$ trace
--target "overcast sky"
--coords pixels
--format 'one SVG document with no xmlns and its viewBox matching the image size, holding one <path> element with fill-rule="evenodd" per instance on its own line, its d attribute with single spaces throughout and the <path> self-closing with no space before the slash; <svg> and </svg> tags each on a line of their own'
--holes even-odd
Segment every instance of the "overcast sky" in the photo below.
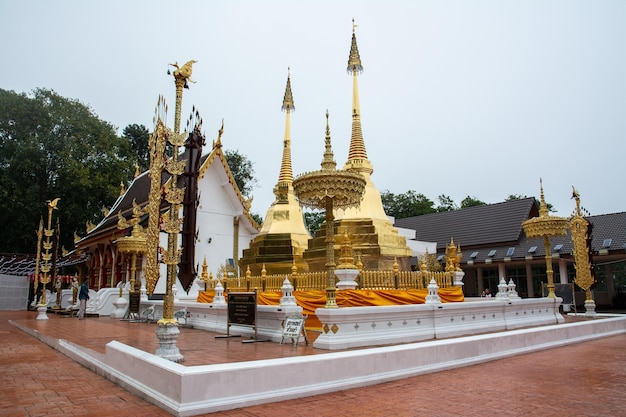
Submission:
<svg viewBox="0 0 626 417">
<path fill-rule="evenodd" d="M 581 193 L 582 205 L 594 215 L 626 211 L 626 0 L 420 1 L 62 1 L 0 0 L 0 88 L 27 93 L 40 86 L 88 104 L 100 118 L 122 129 L 129 124 L 142 124 L 152 131 L 152 118 L 159 93 L 165 96 L 170 108 L 168 122 L 173 128 L 174 78 L 166 74 L 169 63 L 196 59 L 190 89 L 184 91 L 182 117 L 184 121 L 195 104 L 202 116 L 209 145 L 225 119 L 224 148 L 241 152 L 252 161 L 260 186 L 255 190 L 252 211 L 263 216 L 274 198 L 272 191 L 279 174 L 285 118 L 281 108 L 289 66 L 296 110 L 291 117 L 293 174 L 319 169 L 324 148 L 325 112 L 329 110 L 333 149 L 339 168 L 345 163 L 350 139 L 352 79 L 346 72 L 354 17 L 358 44 L 364 70 L 358 78 L 363 132 L 369 160 L 374 164 L 373 181 L 379 189 L 401 194 L 412 189 L 435 201 L 443 193 L 459 204 L 468 195 L 493 204 L 514 194 L 539 197 L 539 181 L 542 177 L 546 199 L 564 217 L 573 211 L 572 184 Z"/>
</svg>

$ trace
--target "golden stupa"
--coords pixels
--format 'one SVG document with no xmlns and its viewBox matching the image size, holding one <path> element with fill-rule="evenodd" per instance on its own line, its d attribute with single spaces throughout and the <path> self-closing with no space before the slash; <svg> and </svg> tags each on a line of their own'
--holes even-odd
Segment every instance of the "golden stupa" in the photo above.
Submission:
<svg viewBox="0 0 626 417">
<path fill-rule="evenodd" d="M 348 159 L 343 169 L 361 174 L 366 181 L 365 191 L 360 206 L 344 209 L 336 209 L 334 214 L 336 251 L 340 248 L 343 241 L 343 230 L 347 231 L 353 246 L 354 253 L 359 256 L 365 270 L 392 269 L 395 258 L 402 270 L 409 270 L 412 251 L 406 244 L 406 238 L 399 235 L 397 230 L 384 212 L 380 193 L 372 181 L 373 165 L 368 159 L 361 127 L 360 111 L 357 76 L 363 69 L 357 45 L 353 22 L 352 41 L 347 70 L 353 77 L 352 122 L 352 131 Z M 308 247 L 304 254 L 304 258 L 313 272 L 323 270 L 326 258 L 325 239 L 325 233 L 326 227 L 322 226 L 313 239 L 309 240 Z"/>
<path fill-rule="evenodd" d="M 295 198 L 293 184 L 293 175 L 291 158 L 290 113 L 295 110 L 290 81 L 290 75 L 288 75 L 282 109 L 286 114 L 285 129 L 281 167 L 277 184 L 274 188 L 275 200 L 267 211 L 261 230 L 251 243 L 249 249 L 245 249 L 239 263 L 243 272 L 249 267 L 252 275 L 261 275 L 261 271 L 264 265 L 267 274 L 290 274 L 294 264 L 302 272 L 309 270 L 303 259 L 303 253 L 306 248 L 310 235 L 305 226 L 301 208 Z"/>
</svg>

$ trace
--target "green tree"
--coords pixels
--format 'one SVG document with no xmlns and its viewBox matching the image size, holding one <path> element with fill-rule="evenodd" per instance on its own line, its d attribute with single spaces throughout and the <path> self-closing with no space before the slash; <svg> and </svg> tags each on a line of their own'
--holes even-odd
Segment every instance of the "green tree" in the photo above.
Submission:
<svg viewBox="0 0 626 417">
<path fill-rule="evenodd" d="M 68 249 L 73 248 L 74 232 L 84 235 L 86 221 L 96 223 L 102 219 L 102 207 L 110 207 L 119 195 L 119 182 L 132 178 L 134 162 L 128 141 L 117 137 L 114 126 L 99 119 L 90 108 L 76 100 L 62 97 L 52 90 L 36 89 L 29 95 L 0 89 L 0 221 L 3 226 L 3 237 L 0 241 L 0 252 L 12 252 L 35 253 L 37 239 L 34 233 L 42 216 L 47 221 L 46 201 L 59 197 L 58 210 L 54 212 L 54 223 L 58 217 L 61 227 L 60 244 Z"/>
<path fill-rule="evenodd" d="M 225 150 L 224 155 L 238 187 L 243 196 L 247 198 L 251 197 L 253 190 L 257 187 L 258 182 L 254 175 L 255 174 L 252 162 L 244 155 L 237 150 Z M 263 219 L 258 213 L 249 213 L 260 226 L 263 222 Z"/>
<path fill-rule="evenodd" d="M 443 212 L 452 211 L 458 209 L 458 207 L 450 197 L 443 194 L 438 197 L 438 201 L 439 203 L 437 208 L 436 209 L 437 212 Z"/>
<path fill-rule="evenodd" d="M 396 195 L 386 190 L 381 193 L 382 204 L 386 214 L 398 218 L 404 218 L 427 214 L 436 212 L 433 201 L 430 200 L 425 196 L 412 190 L 406 192 L 402 194 Z"/>
<path fill-rule="evenodd" d="M 325 209 L 320 211 L 306 211 L 303 213 L 304 217 L 305 225 L 310 234 L 314 235 L 316 231 L 320 229 L 321 226 L 325 219 Z"/>
<path fill-rule="evenodd" d="M 461 201 L 461 208 L 465 208 L 477 206 L 486 205 L 486 203 L 474 197 L 468 195 L 468 196 Z"/>
<path fill-rule="evenodd" d="M 509 201 L 520 200 L 528 197 L 520 194 L 511 194 L 503 201 Z"/>
<path fill-rule="evenodd" d="M 144 125 L 131 124 L 124 128 L 122 136 L 129 141 L 130 147 L 137 157 L 137 163 L 141 170 L 143 172 L 149 169 L 150 162 L 149 158 L 148 141 L 150 133 Z"/>
<path fill-rule="evenodd" d="M 249 198 L 252 192 L 256 187 L 258 182 L 254 176 L 255 172 L 254 173 L 253 163 L 244 155 L 237 150 L 234 151 L 230 150 L 225 150 L 224 155 L 238 187 L 244 197 Z"/>
</svg>

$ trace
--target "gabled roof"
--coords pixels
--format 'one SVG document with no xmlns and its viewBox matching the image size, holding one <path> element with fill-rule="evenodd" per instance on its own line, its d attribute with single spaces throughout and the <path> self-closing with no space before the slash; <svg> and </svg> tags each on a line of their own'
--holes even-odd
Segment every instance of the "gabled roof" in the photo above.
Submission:
<svg viewBox="0 0 626 417">
<path fill-rule="evenodd" d="M 460 243 L 461 247 L 485 245 L 496 246 L 508 243 L 515 244 L 523 235 L 522 224 L 525 220 L 538 215 L 538 207 L 533 197 L 493 204 L 472 207 L 445 212 L 435 213 L 395 220 L 395 226 L 416 230 L 416 240 L 433 242 L 437 242 L 437 248 L 445 250 L 445 246 L 453 239 L 455 243 Z"/>
<path fill-rule="evenodd" d="M 121 210 L 123 216 L 127 219 L 131 218 L 133 207 L 133 200 L 142 207 L 147 204 L 150 190 L 150 182 L 149 171 L 146 171 L 133 179 L 126 192 L 115 202 L 110 211 L 97 226 L 75 244 L 78 247 L 84 247 L 104 236 L 108 236 L 117 232 L 118 214 Z M 243 214 L 249 221 L 252 226 L 259 231 L 260 227 L 250 214 L 249 209 L 249 205 L 238 188 L 224 155 L 222 151 L 221 143 L 218 141 L 213 147 L 212 151 L 208 154 L 202 157 L 199 178 L 202 178 L 210 165 L 216 160 L 222 165 L 237 197 L 243 208 Z M 162 177 L 162 185 L 170 180 L 171 176 L 164 169 Z M 181 154 L 179 159 L 182 160 L 186 159 L 186 151 Z M 182 186 L 183 176 L 179 176 L 180 185 Z M 167 208 L 166 204 L 162 202 L 162 210 Z M 142 222 L 146 217 L 145 215 Z"/>
</svg>

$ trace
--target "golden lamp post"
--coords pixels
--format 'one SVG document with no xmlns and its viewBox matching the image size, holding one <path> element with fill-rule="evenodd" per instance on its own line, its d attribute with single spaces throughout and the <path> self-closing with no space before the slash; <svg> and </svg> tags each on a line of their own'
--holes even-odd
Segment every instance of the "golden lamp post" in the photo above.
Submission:
<svg viewBox="0 0 626 417">
<path fill-rule="evenodd" d="M 530 219 L 521 224 L 525 233 L 528 238 L 538 237 L 543 238 L 545 253 L 548 295 L 549 298 L 556 298 L 553 276 L 551 248 L 549 239 L 551 236 L 566 235 L 568 228 L 568 220 L 564 218 L 549 215 L 549 211 L 545 202 L 542 184 L 540 179 L 540 203 L 539 216 Z"/>
<path fill-rule="evenodd" d="M 574 247 L 574 251 L 576 274 L 574 282 L 586 292 L 585 306 L 586 310 L 585 317 L 596 317 L 595 307 L 596 307 L 591 288 L 595 281 L 592 272 L 592 266 L 590 262 L 588 241 L 589 223 L 582 215 L 580 203 L 580 197 L 577 191 L 573 187 L 573 197 L 576 202 L 576 209 L 570 221 L 571 235 Z"/>
<path fill-rule="evenodd" d="M 326 128 L 325 151 L 320 170 L 303 174 L 293 180 L 294 191 L 301 205 L 325 210 L 326 236 L 326 264 L 327 274 L 326 297 L 326 308 L 337 308 L 336 297 L 334 247 L 334 221 L 333 208 L 355 207 L 359 205 L 363 195 L 366 182 L 362 175 L 344 170 L 337 170 L 331 146 L 330 132 L 328 122 L 328 112 L 326 112 Z"/>
</svg>

